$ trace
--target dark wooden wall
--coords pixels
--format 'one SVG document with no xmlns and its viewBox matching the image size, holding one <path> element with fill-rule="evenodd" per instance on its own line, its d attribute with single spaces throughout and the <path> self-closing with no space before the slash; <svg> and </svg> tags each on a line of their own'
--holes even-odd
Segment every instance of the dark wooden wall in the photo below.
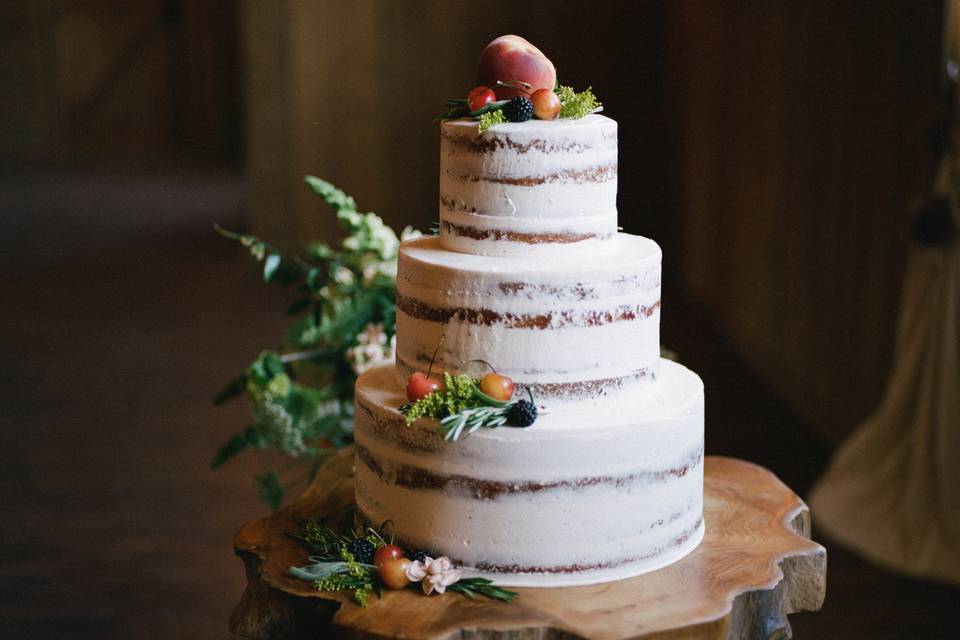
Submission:
<svg viewBox="0 0 960 640">
<path fill-rule="evenodd" d="M 881 394 L 890 361 L 911 202 L 927 187 L 931 171 L 924 137 L 938 104 L 941 9 L 940 2 L 841 3 L 671 3 L 668 18 L 671 116 L 680 135 L 672 201 L 678 209 L 683 247 L 678 267 L 688 291 L 717 319 L 745 358 L 829 440 L 838 439 L 875 406 Z"/>
<path fill-rule="evenodd" d="M 237 161 L 240 156 L 240 118 L 237 11 L 236 0 L 44 0 L 0 3 L 0 157 L 68 160 L 79 157 L 151 159 L 190 156 Z"/>
</svg>

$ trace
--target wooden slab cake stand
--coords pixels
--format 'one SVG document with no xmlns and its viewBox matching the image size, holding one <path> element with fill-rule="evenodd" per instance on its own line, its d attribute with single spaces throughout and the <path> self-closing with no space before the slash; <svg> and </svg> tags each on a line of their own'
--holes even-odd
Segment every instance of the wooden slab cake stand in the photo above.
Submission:
<svg viewBox="0 0 960 640">
<path fill-rule="evenodd" d="M 427 597 L 415 590 L 389 591 L 364 609 L 356 605 L 348 592 L 332 594 L 315 591 L 310 584 L 288 576 L 288 567 L 306 564 L 308 552 L 285 533 L 296 528 L 295 520 L 316 514 L 332 514 L 353 500 L 352 448 L 340 452 L 324 465 L 311 487 L 297 501 L 268 518 L 249 522 L 237 533 L 234 545 L 246 565 L 248 585 L 230 620 L 230 629 L 241 636 L 260 639 L 300 638 L 521 639 L 601 639 L 786 638 L 791 634 L 786 614 L 820 609 L 825 596 L 826 550 L 810 539 L 810 513 L 805 504 L 768 470 L 740 460 L 708 456 L 705 461 L 705 538 L 693 553 L 666 568 L 631 579 L 592 586 L 565 588 L 516 588 L 519 595 L 510 605 L 482 599 L 470 600 L 456 593 Z"/>
</svg>

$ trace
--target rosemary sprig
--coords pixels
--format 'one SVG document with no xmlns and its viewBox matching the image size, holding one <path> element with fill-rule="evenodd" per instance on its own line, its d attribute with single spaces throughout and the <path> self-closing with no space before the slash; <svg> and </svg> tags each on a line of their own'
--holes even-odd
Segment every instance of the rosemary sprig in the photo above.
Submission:
<svg viewBox="0 0 960 640">
<path fill-rule="evenodd" d="M 502 109 L 510 100 L 491 101 L 478 110 L 470 110 L 465 99 L 453 99 L 445 101 L 448 108 L 446 113 L 434 119 L 435 122 L 451 119 L 466 117 L 470 117 L 477 118 L 483 114 Z"/>
<path fill-rule="evenodd" d="M 313 564 L 288 569 L 289 574 L 298 579 L 312 583 L 317 590 L 326 591 L 352 591 L 356 602 L 361 606 L 368 606 L 370 594 L 379 586 L 378 574 L 379 568 L 373 565 L 364 564 L 353 561 L 347 555 L 347 560 L 338 562 L 325 561 L 313 555 L 309 559 Z"/>
<path fill-rule="evenodd" d="M 491 429 L 503 426 L 507 423 L 510 410 L 510 407 L 488 406 L 483 406 L 465 409 L 459 413 L 448 416 L 441 420 L 438 431 L 444 435 L 444 439 L 449 442 L 456 442 L 468 436 L 481 428 L 487 428 Z"/>
<path fill-rule="evenodd" d="M 510 591 L 494 585 L 492 581 L 485 578 L 475 577 L 473 578 L 464 578 L 446 588 L 447 589 L 461 594 L 471 599 L 475 599 L 479 595 L 492 599 L 507 603 L 511 602 L 518 594 L 514 591 Z"/>
<path fill-rule="evenodd" d="M 359 580 L 370 581 L 380 569 L 376 566 L 359 563 L 350 563 L 343 561 L 328 561 L 316 556 L 310 556 L 309 560 L 313 563 L 300 567 L 290 567 L 288 571 L 292 576 L 304 581 L 315 582 L 326 580 L 335 576 L 348 575 Z M 353 583 L 346 585 L 350 588 L 357 588 Z"/>
<path fill-rule="evenodd" d="M 341 550 L 355 538 L 340 534 L 328 527 L 324 526 L 314 518 L 302 523 L 301 529 L 289 532 L 288 535 L 300 541 L 311 550 L 314 555 L 324 560 L 339 560 L 341 556 Z"/>
</svg>

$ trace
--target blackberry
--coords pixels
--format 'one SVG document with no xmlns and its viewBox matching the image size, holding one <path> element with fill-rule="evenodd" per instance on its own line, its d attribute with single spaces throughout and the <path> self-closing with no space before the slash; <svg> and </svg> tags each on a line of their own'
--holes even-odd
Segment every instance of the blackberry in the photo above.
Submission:
<svg viewBox="0 0 960 640">
<path fill-rule="evenodd" d="M 364 564 L 372 564 L 374 555 L 376 551 L 376 547 L 371 542 L 365 538 L 359 538 L 347 544 L 346 549 L 354 558 L 358 562 Z"/>
<path fill-rule="evenodd" d="M 421 549 L 419 550 L 413 551 L 407 554 L 408 558 L 414 561 L 424 562 L 427 557 L 432 555 L 428 551 Z"/>
<path fill-rule="evenodd" d="M 503 106 L 503 112 L 505 117 L 511 122 L 524 122 L 533 118 L 534 112 L 532 101 L 527 96 L 518 96 L 511 99 L 507 104 Z"/>
<path fill-rule="evenodd" d="M 536 406 L 530 401 L 521 399 L 514 404 L 509 410 L 508 420 L 511 425 L 518 427 L 529 427 L 535 422 L 538 416 L 538 412 Z"/>
</svg>

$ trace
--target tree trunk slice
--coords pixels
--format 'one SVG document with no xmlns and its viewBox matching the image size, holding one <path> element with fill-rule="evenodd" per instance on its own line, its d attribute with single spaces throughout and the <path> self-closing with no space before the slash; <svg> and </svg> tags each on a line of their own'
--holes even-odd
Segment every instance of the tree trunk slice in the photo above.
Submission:
<svg viewBox="0 0 960 640">
<path fill-rule="evenodd" d="M 668 567 L 631 579 L 590 586 L 563 588 L 515 588 L 520 595 L 509 605 L 480 598 L 474 601 L 455 593 L 427 597 L 415 590 L 385 591 L 383 599 L 372 597 L 368 608 L 357 607 L 349 593 L 320 592 L 287 574 L 288 567 L 306 565 L 308 552 L 285 533 L 296 528 L 295 520 L 317 514 L 331 514 L 353 501 L 353 451 L 350 447 L 326 463 L 309 489 L 295 502 L 266 519 L 249 522 L 235 535 L 235 550 L 246 562 L 249 584 L 229 623 L 232 632 L 254 639 L 322 638 L 499 639 L 616 639 L 675 640 L 693 638 L 790 638 L 787 613 L 819 610 L 825 597 L 826 549 L 810 540 L 810 513 L 804 502 L 767 470 L 742 460 L 710 456 L 705 459 L 705 538 L 694 552 Z"/>
</svg>

